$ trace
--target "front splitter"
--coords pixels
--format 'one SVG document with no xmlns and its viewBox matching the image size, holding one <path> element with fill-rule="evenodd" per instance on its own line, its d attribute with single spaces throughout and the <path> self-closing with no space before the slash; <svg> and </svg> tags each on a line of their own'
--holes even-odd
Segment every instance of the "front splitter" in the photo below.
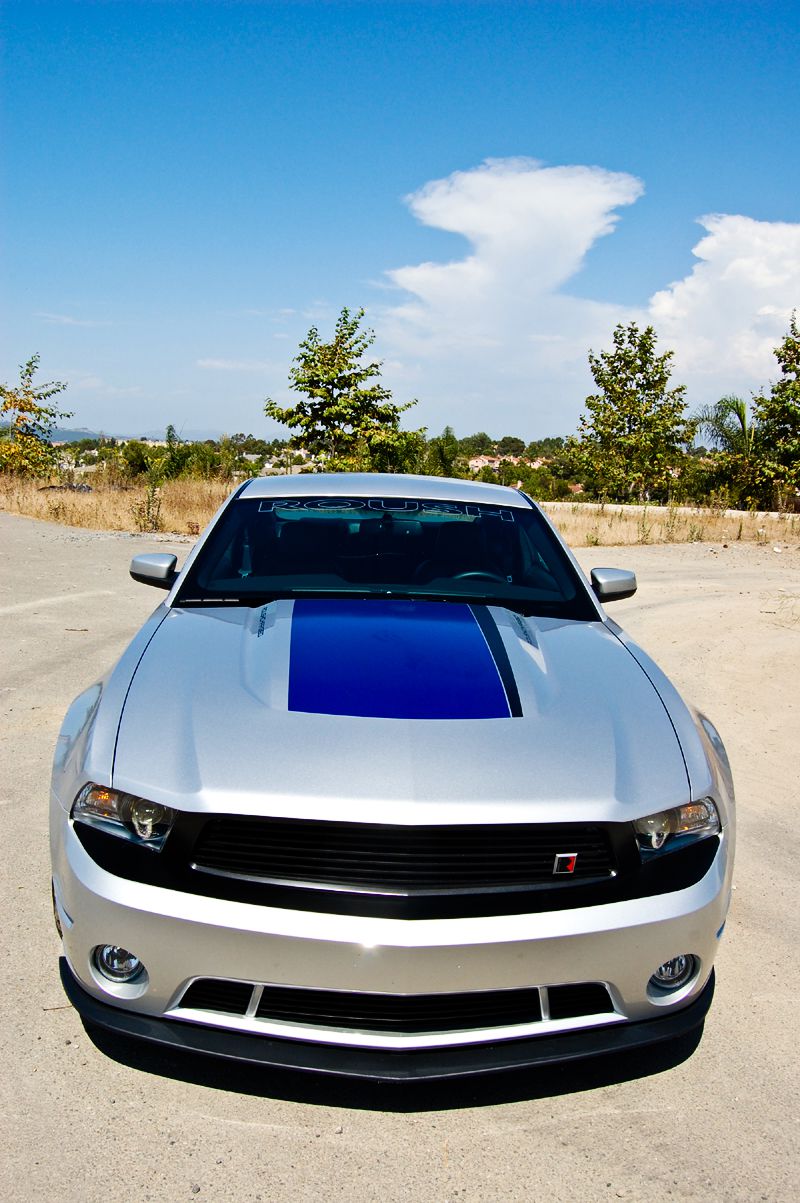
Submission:
<svg viewBox="0 0 800 1203">
<path fill-rule="evenodd" d="M 616 1024 L 539 1037 L 529 1037 L 454 1047 L 396 1052 L 250 1034 L 217 1027 L 149 1016 L 103 1003 L 85 992 L 63 956 L 60 960 L 61 980 L 68 998 L 85 1021 L 118 1034 L 179 1050 L 277 1069 L 375 1081 L 418 1082 L 474 1077 L 516 1069 L 532 1068 L 627 1051 L 686 1036 L 703 1023 L 714 994 L 714 970 L 700 995 L 688 1006 L 649 1020 Z"/>
</svg>

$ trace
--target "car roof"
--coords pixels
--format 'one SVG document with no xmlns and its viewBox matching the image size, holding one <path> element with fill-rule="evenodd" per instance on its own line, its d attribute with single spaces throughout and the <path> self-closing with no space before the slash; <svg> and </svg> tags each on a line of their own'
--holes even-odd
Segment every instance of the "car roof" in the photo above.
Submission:
<svg viewBox="0 0 800 1203">
<path fill-rule="evenodd" d="M 504 486 L 466 480 L 416 475 L 399 475 L 375 473 L 304 473 L 289 476 L 263 477 L 254 478 L 245 484 L 238 496 L 243 499 L 279 497 L 330 496 L 373 497 L 409 497 L 442 501 L 469 501 L 480 504 L 531 508 L 531 502 L 518 490 Z"/>
</svg>

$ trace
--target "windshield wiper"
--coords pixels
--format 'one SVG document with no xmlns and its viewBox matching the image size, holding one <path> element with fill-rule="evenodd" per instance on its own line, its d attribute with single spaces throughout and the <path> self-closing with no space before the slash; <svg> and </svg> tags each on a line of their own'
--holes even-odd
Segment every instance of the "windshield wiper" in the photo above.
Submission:
<svg viewBox="0 0 800 1203">
<path fill-rule="evenodd" d="M 291 594 L 273 594 L 254 595 L 178 598 L 174 604 L 176 608 L 205 608 L 221 606 L 242 606 L 251 608 L 263 605 L 283 597 L 291 596 Z"/>
<path fill-rule="evenodd" d="M 529 598 L 511 598 L 481 594 L 449 593 L 432 590 L 353 586 L 349 588 L 326 587 L 289 589 L 247 594 L 180 598 L 174 603 L 177 608 L 206 608 L 234 606 L 256 608 L 278 600 L 307 599 L 351 599 L 431 602 L 460 605 L 475 605 L 498 606 L 528 617 L 536 615 L 551 617 L 563 616 L 563 607 L 558 604 Z"/>
</svg>

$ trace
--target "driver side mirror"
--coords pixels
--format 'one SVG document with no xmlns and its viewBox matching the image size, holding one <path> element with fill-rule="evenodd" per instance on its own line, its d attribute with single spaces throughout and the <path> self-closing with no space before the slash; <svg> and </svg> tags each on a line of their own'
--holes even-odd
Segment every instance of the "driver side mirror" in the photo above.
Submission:
<svg viewBox="0 0 800 1203">
<path fill-rule="evenodd" d="M 138 582 L 158 587 L 167 590 L 171 589 L 178 575 L 176 568 L 177 558 L 174 554 L 160 553 L 136 555 L 132 560 L 130 566 L 130 576 Z"/>
</svg>

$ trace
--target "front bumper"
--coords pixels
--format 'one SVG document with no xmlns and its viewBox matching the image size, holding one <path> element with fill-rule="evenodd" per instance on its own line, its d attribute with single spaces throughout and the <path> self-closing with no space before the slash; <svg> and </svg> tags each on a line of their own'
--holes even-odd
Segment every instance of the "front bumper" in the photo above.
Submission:
<svg viewBox="0 0 800 1203">
<path fill-rule="evenodd" d="M 82 988 L 62 956 L 60 963 L 61 980 L 68 998 L 86 1022 L 115 1033 L 184 1052 L 204 1054 L 275 1070 L 303 1071 L 344 1078 L 404 1083 L 470 1078 L 624 1052 L 687 1036 L 703 1023 L 714 994 L 714 970 L 701 991 L 690 1005 L 653 1019 L 544 1036 L 493 1041 L 476 1045 L 399 1052 L 382 1049 L 349 1047 L 309 1041 L 264 1036 L 126 1011 L 97 1000 Z"/>
<path fill-rule="evenodd" d="M 294 911 L 187 894 L 117 877 L 98 866 L 86 851 L 57 802 L 52 803 L 55 902 L 63 933 L 67 992 L 89 1021 L 143 1038 L 245 1060 L 361 1076 L 436 1077 L 588 1056 L 668 1038 L 698 1026 L 710 1001 L 712 966 L 729 899 L 730 867 L 725 837 L 707 873 L 691 887 L 652 897 L 548 913 L 408 921 Z M 253 1015 L 188 1012 L 180 1005 L 186 989 L 199 978 L 334 991 L 400 996 L 548 988 L 575 983 L 601 983 L 610 997 L 613 1012 L 480 1029 L 402 1034 L 273 1021 Z M 107 942 L 131 949 L 147 966 L 146 980 L 121 987 L 105 980 L 93 966 L 92 949 Z M 657 965 L 683 952 L 696 956 L 700 971 L 687 986 L 666 999 L 649 995 L 647 982 Z"/>
</svg>

